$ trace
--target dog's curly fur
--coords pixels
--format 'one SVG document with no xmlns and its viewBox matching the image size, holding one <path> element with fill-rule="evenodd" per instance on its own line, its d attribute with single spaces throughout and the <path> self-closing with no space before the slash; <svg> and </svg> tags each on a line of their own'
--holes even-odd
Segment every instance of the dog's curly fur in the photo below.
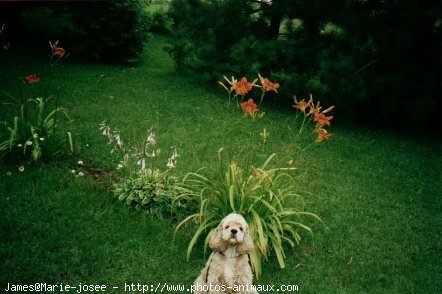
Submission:
<svg viewBox="0 0 442 294">
<path fill-rule="evenodd" d="M 252 289 L 253 274 L 250 266 L 248 253 L 252 252 L 254 246 L 252 238 L 250 237 L 248 225 L 245 220 L 241 215 L 235 213 L 231 213 L 223 219 L 213 233 L 209 242 L 209 247 L 214 250 L 194 284 L 196 294 L 221 293 L 258 293 Z"/>
</svg>

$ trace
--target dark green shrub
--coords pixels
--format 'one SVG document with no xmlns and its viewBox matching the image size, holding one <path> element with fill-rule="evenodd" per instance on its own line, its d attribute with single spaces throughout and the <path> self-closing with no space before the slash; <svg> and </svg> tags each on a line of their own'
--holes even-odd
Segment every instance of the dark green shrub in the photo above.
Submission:
<svg viewBox="0 0 442 294">
<path fill-rule="evenodd" d="M 130 62 L 136 62 L 143 49 L 144 44 L 150 38 L 149 27 L 150 21 L 145 10 L 146 2 L 142 0 L 128 0 L 124 1 L 102 1 L 71 3 L 71 9 L 72 31 L 68 33 L 72 38 L 72 52 L 88 57 L 107 60 Z"/>
<path fill-rule="evenodd" d="M 192 67 L 198 70 L 207 72 L 207 69 L 221 73 L 227 70 L 223 65 L 228 65 L 231 47 L 251 32 L 251 23 L 243 1 L 230 0 L 224 1 L 202 1 L 194 0 L 188 1 L 176 0 L 171 2 L 169 13 L 174 22 L 175 29 L 185 30 L 185 34 L 193 44 L 195 57 Z"/>
<path fill-rule="evenodd" d="M 172 24 L 172 21 L 168 15 L 165 11 L 156 11 L 150 14 L 151 23 L 150 26 L 150 31 L 154 33 L 162 34 L 166 34 L 170 33 L 171 28 Z"/>
<path fill-rule="evenodd" d="M 150 37 L 149 29 L 151 21 L 146 11 L 147 1 L 143 0 L 126 0 L 122 1 L 111 0 L 107 1 L 48 1 L 36 4 L 28 3 L 15 3 L 5 6 L 5 11 L 0 14 L 0 24 L 7 23 L 9 28 L 14 30 L 13 37 L 24 41 L 31 42 L 29 37 L 46 38 L 56 40 L 62 40 L 65 45 L 70 48 L 71 55 L 104 60 L 130 62 L 136 62 L 143 49 L 145 43 Z M 9 13 L 12 16 L 6 17 Z"/>
<path fill-rule="evenodd" d="M 164 49 L 170 56 L 173 61 L 175 65 L 175 69 L 179 71 L 184 69 L 187 65 L 188 66 L 193 55 L 193 44 L 190 40 L 185 31 L 182 27 L 178 27 L 173 31 L 171 36 L 168 42 L 168 44 Z"/>
</svg>

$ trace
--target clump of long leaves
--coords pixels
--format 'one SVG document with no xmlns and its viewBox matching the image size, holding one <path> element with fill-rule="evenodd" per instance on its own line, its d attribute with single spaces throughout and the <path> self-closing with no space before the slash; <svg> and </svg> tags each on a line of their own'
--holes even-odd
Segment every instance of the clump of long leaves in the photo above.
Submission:
<svg viewBox="0 0 442 294">
<path fill-rule="evenodd" d="M 14 153 L 21 154 L 26 157 L 30 155 L 33 161 L 37 161 L 44 159 L 48 159 L 67 151 L 72 153 L 74 149 L 71 132 L 64 130 L 59 130 L 63 121 L 71 121 L 66 109 L 58 106 L 48 109 L 48 101 L 52 98 L 41 98 L 32 99 L 22 102 L 14 98 L 12 104 L 16 104 L 20 110 L 18 114 L 14 116 L 12 124 L 5 123 L 8 133 L 5 139 L 0 141 L 0 156 L 10 153 Z"/>
<path fill-rule="evenodd" d="M 312 233 L 311 228 L 302 222 L 302 217 L 308 216 L 320 220 L 318 216 L 312 213 L 304 211 L 304 202 L 301 196 L 296 193 L 295 182 L 290 174 L 294 171 L 295 167 L 268 168 L 270 162 L 275 158 L 276 154 L 271 154 L 260 167 L 251 166 L 247 171 L 233 161 L 225 166 L 220 155 L 220 163 L 219 176 L 212 178 L 197 172 L 187 174 L 183 180 L 187 187 L 195 192 L 193 196 L 199 204 L 199 212 L 189 216 L 177 226 L 176 231 L 180 229 L 185 223 L 197 222 L 198 226 L 188 246 L 187 257 L 189 258 L 192 250 L 199 238 L 206 235 L 205 242 L 206 247 L 212 231 L 227 214 L 234 212 L 242 214 L 248 222 L 251 235 L 255 243 L 255 249 L 250 255 L 252 268 L 257 278 L 261 275 L 262 260 L 268 260 L 270 256 L 275 256 L 281 268 L 285 267 L 286 250 L 286 243 L 293 248 L 301 243 L 301 231 Z"/>
</svg>

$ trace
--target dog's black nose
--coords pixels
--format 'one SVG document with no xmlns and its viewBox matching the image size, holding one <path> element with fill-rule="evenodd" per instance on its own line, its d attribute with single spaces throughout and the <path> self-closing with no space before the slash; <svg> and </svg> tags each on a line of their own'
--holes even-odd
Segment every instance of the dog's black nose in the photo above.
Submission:
<svg viewBox="0 0 442 294">
<path fill-rule="evenodd" d="M 234 234 L 238 233 L 237 232 L 237 230 L 235 229 L 231 229 L 231 233 Z"/>
</svg>

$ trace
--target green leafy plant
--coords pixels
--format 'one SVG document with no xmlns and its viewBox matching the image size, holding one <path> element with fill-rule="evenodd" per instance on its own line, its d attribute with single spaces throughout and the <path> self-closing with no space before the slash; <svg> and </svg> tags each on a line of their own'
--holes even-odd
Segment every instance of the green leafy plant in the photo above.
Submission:
<svg viewBox="0 0 442 294">
<path fill-rule="evenodd" d="M 174 220 L 182 219 L 192 210 L 192 201 L 187 190 L 180 185 L 177 178 L 171 174 L 170 169 L 164 171 L 148 168 L 144 170 L 140 170 L 131 176 L 125 179 L 121 182 L 114 185 L 114 194 L 120 201 L 124 201 L 128 204 L 142 209 L 148 213 L 159 219 L 168 218 Z"/>
<path fill-rule="evenodd" d="M 8 153 L 22 153 L 26 158 L 30 153 L 32 160 L 37 161 L 43 158 L 49 159 L 68 150 L 72 153 L 74 150 L 71 132 L 67 131 L 59 131 L 61 120 L 71 121 L 66 109 L 62 107 L 57 107 L 48 110 L 48 101 L 53 97 L 45 98 L 41 98 L 32 99 L 22 102 L 15 100 L 19 107 L 20 111 L 19 115 L 14 116 L 13 121 L 10 125 L 6 124 L 9 133 L 7 139 L 0 141 L 0 154 L 3 156 Z M 56 116 L 61 113 L 61 117 Z"/>
<path fill-rule="evenodd" d="M 163 49 L 169 54 L 174 63 L 175 67 L 177 71 L 183 70 L 187 65 L 193 54 L 193 45 L 189 40 L 185 30 L 180 26 L 172 30 L 172 35 L 169 41 L 167 46 Z"/>
<path fill-rule="evenodd" d="M 304 202 L 302 196 L 297 194 L 294 180 L 290 174 L 296 169 L 292 166 L 280 168 L 268 168 L 271 162 L 277 154 L 270 155 L 261 166 L 257 167 L 252 166 L 247 170 L 240 167 L 237 163 L 233 161 L 226 165 L 223 162 L 221 152 L 219 152 L 220 164 L 218 175 L 213 178 L 204 175 L 199 172 L 187 174 L 183 181 L 189 189 L 196 193 L 190 194 L 199 205 L 199 212 L 190 215 L 177 226 L 176 232 L 186 223 L 197 222 L 198 226 L 188 246 L 187 257 L 189 258 L 192 250 L 199 238 L 206 234 L 205 245 L 207 245 L 211 232 L 228 213 L 235 212 L 242 214 L 248 222 L 251 234 L 255 244 L 255 248 L 250 257 L 252 267 L 257 278 L 261 275 L 262 259 L 267 260 L 274 253 L 281 268 L 285 268 L 285 244 L 294 247 L 300 244 L 301 238 L 301 231 L 312 233 L 311 228 L 302 222 L 301 218 L 306 216 L 321 220 L 317 215 L 304 210 Z"/>
<path fill-rule="evenodd" d="M 125 169 L 130 171 L 121 177 L 121 180 L 115 183 L 113 187 L 113 193 L 120 201 L 124 201 L 129 205 L 143 210 L 159 219 L 168 218 L 174 221 L 182 219 L 191 212 L 194 206 L 192 198 L 188 196 L 190 192 L 179 183 L 179 178 L 173 175 L 173 171 L 176 167 L 178 157 L 177 148 L 172 145 L 165 170 L 161 170 L 158 165 L 158 161 L 160 154 L 160 150 L 157 145 L 156 135 L 153 128 L 149 129 L 141 147 L 136 150 L 131 149 L 125 146 L 122 139 L 120 131 L 115 128 L 111 128 L 104 120 L 100 125 L 101 134 L 107 138 L 109 144 L 114 145 L 111 153 L 123 155 L 123 158 L 117 166 L 117 170 L 121 170 Z"/>
</svg>

